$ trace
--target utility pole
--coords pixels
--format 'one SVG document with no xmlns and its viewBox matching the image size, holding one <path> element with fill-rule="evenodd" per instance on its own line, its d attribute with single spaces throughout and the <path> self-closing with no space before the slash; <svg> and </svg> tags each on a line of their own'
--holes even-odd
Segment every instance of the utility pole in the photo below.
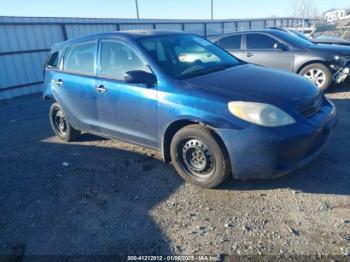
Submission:
<svg viewBox="0 0 350 262">
<path fill-rule="evenodd" d="M 215 19 L 214 18 L 214 10 L 213 10 L 214 8 L 213 4 L 213 0 L 211 0 L 211 20 Z"/>
<path fill-rule="evenodd" d="M 135 0 L 135 4 L 136 10 L 137 19 L 139 19 L 139 13 L 138 0 Z"/>
</svg>

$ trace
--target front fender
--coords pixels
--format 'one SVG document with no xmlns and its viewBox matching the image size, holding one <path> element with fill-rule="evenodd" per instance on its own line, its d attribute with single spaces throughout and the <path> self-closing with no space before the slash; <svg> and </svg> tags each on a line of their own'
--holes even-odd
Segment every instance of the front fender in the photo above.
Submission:
<svg viewBox="0 0 350 262">
<path fill-rule="evenodd" d="M 313 54 L 309 55 L 305 54 L 300 54 L 302 55 L 296 55 L 295 60 L 294 66 L 294 70 L 292 70 L 296 73 L 299 73 L 302 68 L 308 65 L 315 63 L 319 63 L 324 64 L 328 66 L 331 62 L 332 64 L 333 55 L 329 54 L 322 55 L 320 54 Z"/>
</svg>

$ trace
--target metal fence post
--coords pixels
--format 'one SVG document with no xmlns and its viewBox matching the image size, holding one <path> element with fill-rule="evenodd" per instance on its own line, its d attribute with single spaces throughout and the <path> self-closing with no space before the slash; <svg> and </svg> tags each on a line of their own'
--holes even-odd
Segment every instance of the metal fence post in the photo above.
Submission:
<svg viewBox="0 0 350 262">
<path fill-rule="evenodd" d="M 63 32 L 63 37 L 65 41 L 68 40 L 67 32 L 65 24 L 61 24 L 62 34 Z"/>
</svg>

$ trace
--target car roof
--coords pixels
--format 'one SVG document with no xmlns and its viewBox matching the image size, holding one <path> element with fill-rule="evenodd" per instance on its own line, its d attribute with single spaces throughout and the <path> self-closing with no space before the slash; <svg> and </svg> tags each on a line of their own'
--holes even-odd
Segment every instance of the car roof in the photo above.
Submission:
<svg viewBox="0 0 350 262">
<path fill-rule="evenodd" d="M 259 29 L 247 30 L 235 32 L 219 35 L 215 38 L 210 39 L 213 41 L 217 41 L 224 37 L 233 35 L 237 35 L 249 33 L 267 33 L 278 36 L 278 35 L 282 35 L 287 33 L 289 34 L 287 30 L 276 28 L 270 28 L 266 29 Z"/>
<path fill-rule="evenodd" d="M 52 50 L 55 50 L 67 47 L 68 46 L 84 41 L 92 40 L 100 38 L 111 38 L 115 37 L 124 39 L 125 40 L 138 39 L 152 37 L 156 36 L 175 35 L 179 35 L 190 34 L 190 33 L 182 31 L 166 30 L 159 30 L 153 29 L 151 30 L 133 30 L 117 31 L 102 33 L 88 35 L 80 37 L 73 38 L 69 40 L 56 44 L 52 47 Z"/>
</svg>

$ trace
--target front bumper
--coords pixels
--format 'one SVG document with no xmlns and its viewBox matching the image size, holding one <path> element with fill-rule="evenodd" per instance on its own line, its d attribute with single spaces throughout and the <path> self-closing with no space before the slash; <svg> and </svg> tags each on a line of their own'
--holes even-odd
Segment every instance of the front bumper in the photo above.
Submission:
<svg viewBox="0 0 350 262">
<path fill-rule="evenodd" d="M 337 122 L 336 115 L 336 110 L 333 104 L 327 103 L 317 114 L 301 123 L 297 123 L 289 126 L 270 128 L 251 125 L 247 128 L 243 130 L 221 129 L 215 129 L 223 141 L 228 151 L 230 158 L 232 171 L 234 178 L 242 179 L 255 178 L 268 178 L 277 177 L 288 173 L 307 164 L 316 158 L 326 144 Z"/>
<path fill-rule="evenodd" d="M 334 70 L 333 75 L 333 80 L 338 84 L 339 84 L 345 81 L 349 77 L 350 73 L 350 57 L 342 56 L 335 61 L 329 66 Z"/>
<path fill-rule="evenodd" d="M 334 74 L 334 78 L 336 83 L 339 84 L 343 82 L 347 79 L 350 74 L 350 67 L 346 67 L 339 70 Z"/>
</svg>

